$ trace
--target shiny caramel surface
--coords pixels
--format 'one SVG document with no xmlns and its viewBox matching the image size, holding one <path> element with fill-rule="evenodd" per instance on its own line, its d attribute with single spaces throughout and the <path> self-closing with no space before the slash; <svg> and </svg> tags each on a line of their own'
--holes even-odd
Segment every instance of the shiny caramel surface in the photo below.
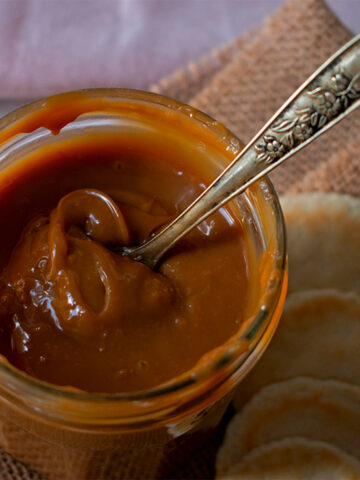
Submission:
<svg viewBox="0 0 360 480">
<path fill-rule="evenodd" d="M 195 161 L 188 151 L 176 148 L 160 137 L 93 133 L 79 138 L 61 141 L 38 150 L 12 169 L 0 175 L 0 351 L 11 363 L 33 376 L 52 383 L 97 392 L 127 392 L 147 389 L 172 379 L 194 366 L 204 354 L 224 343 L 237 331 L 246 317 L 250 297 L 251 269 L 245 235 L 240 221 L 230 206 L 219 211 L 196 228 L 169 253 L 156 272 L 141 264 L 119 255 L 118 247 L 138 244 L 179 213 L 204 189 L 211 179 L 207 164 Z"/>
</svg>

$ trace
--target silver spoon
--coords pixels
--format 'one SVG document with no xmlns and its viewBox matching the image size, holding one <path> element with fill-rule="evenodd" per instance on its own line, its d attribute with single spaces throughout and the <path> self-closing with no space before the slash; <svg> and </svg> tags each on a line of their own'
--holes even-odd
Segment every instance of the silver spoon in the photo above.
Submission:
<svg viewBox="0 0 360 480">
<path fill-rule="evenodd" d="M 188 207 L 174 220 L 161 231 L 142 245 L 130 248 L 124 247 L 121 253 L 143 263 L 154 269 L 162 256 L 181 238 L 225 203 L 242 192 L 250 185 L 292 156 L 341 120 L 360 105 L 360 35 L 357 35 L 334 54 L 299 87 L 211 185 Z"/>
</svg>

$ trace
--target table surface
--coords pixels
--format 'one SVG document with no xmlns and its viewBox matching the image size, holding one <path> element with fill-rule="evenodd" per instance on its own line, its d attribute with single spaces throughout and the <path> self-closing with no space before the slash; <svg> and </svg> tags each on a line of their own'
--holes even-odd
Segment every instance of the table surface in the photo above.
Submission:
<svg viewBox="0 0 360 480">
<path fill-rule="evenodd" d="M 6 50 L 0 46 L 0 90 L 5 91 L 12 81 L 33 82 L 37 88 L 36 95 L 23 95 L 20 82 L 19 95 L 11 93 L 11 98 L 4 93 L 0 99 L 0 115 L 47 93 L 49 88 L 57 91 L 103 85 L 107 87 L 107 78 L 114 85 L 114 75 L 117 80 L 115 86 L 146 89 L 148 85 L 206 53 L 212 48 L 220 46 L 263 20 L 269 14 L 283 4 L 283 0 L 102 0 L 100 9 L 98 0 L 62 0 L 60 10 L 59 3 L 46 0 L 0 0 L 0 44 L 8 26 L 13 25 L 14 20 L 21 25 L 17 34 L 18 48 L 26 52 L 14 62 L 6 54 Z M 360 0 L 327 0 L 328 5 L 333 9 L 343 23 L 355 33 L 360 32 Z M 48 74 L 39 79 L 37 75 L 42 66 L 41 61 L 48 66 Z M 107 41 L 114 45 L 114 50 L 109 57 L 104 58 L 103 49 L 109 50 Z M 38 64 L 34 64 L 32 56 L 37 52 L 41 43 L 41 59 L 37 59 Z M 56 76 L 63 74 L 62 83 L 56 83 Z M 91 53 L 91 60 L 85 53 L 85 46 Z M 39 83 L 44 86 L 44 93 L 39 92 Z M 122 66 L 116 68 L 115 61 Z"/>
</svg>

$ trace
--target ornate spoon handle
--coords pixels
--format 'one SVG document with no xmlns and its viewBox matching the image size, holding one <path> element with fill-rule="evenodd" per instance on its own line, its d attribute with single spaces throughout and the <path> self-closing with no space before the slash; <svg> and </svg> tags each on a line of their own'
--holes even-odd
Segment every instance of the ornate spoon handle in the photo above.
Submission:
<svg viewBox="0 0 360 480">
<path fill-rule="evenodd" d="M 226 202 L 246 189 L 249 185 L 268 173 L 341 120 L 360 105 L 360 34 L 345 45 L 332 56 L 299 87 L 214 182 L 184 211 L 171 223 L 144 245 L 138 247 L 125 249 L 123 253 L 154 268 L 161 256 L 183 236 Z"/>
</svg>

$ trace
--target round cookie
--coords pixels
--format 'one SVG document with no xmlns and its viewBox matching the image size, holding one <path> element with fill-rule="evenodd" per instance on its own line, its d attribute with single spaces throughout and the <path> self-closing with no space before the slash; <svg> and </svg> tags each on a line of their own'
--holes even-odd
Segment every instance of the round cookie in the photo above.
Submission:
<svg viewBox="0 0 360 480">
<path fill-rule="evenodd" d="M 225 474 L 231 466 L 238 462 L 248 453 L 259 446 L 286 438 L 300 436 L 308 439 L 328 442 L 340 448 L 360 460 L 360 387 L 332 380 L 321 380 L 303 377 L 270 385 L 262 389 L 231 421 L 228 426 L 223 444 L 218 453 L 217 460 L 217 471 L 220 476 Z"/>
<path fill-rule="evenodd" d="M 284 197 L 280 199 L 284 215 L 288 240 L 289 276 L 289 292 L 314 289 L 333 288 L 346 292 L 353 291 L 360 294 L 360 200 L 351 196 L 327 193 L 312 193 Z"/>
<path fill-rule="evenodd" d="M 278 442 L 274 442 L 258 448 L 249 453 L 242 461 L 232 466 L 226 474 L 216 478 L 224 480 L 321 480 L 360 480 L 360 463 L 353 457 L 347 454 L 338 448 L 326 443 L 299 438 L 290 438 Z"/>
<path fill-rule="evenodd" d="M 236 410 L 240 409 L 255 393 L 268 384 L 290 379 L 299 376 L 307 376 L 325 379 L 334 379 L 356 384 L 360 384 L 360 298 L 354 294 L 347 294 L 329 290 L 320 290 L 295 293 L 289 296 L 286 302 L 282 318 L 272 341 L 263 356 L 246 378 L 237 387 L 234 397 L 234 405 Z"/>
</svg>

